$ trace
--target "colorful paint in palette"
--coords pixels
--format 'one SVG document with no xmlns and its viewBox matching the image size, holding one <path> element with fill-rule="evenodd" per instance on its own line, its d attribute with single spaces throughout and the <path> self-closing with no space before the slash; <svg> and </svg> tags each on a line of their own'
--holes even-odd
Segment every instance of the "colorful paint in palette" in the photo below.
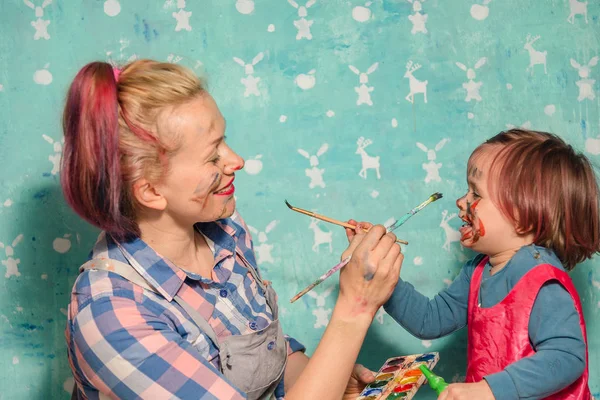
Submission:
<svg viewBox="0 0 600 400">
<path fill-rule="evenodd" d="M 356 400 L 408 400 L 412 399 L 422 384 L 427 380 L 419 368 L 420 365 L 426 365 L 430 370 L 436 365 L 439 359 L 439 355 L 436 351 L 431 353 L 419 354 L 390 358 L 385 363 L 380 369 L 374 381 L 366 387 Z"/>
</svg>

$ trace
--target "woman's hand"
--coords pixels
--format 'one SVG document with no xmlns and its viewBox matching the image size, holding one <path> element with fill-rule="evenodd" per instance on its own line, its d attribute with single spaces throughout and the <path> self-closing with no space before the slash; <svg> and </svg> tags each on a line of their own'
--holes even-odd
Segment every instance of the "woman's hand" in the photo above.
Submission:
<svg viewBox="0 0 600 400">
<path fill-rule="evenodd" d="M 355 400 L 362 391 L 366 385 L 374 381 L 375 379 L 375 373 L 360 364 L 355 364 L 347 386 L 342 400 Z"/>
<path fill-rule="evenodd" d="M 484 400 L 495 400 L 495 397 L 486 381 L 484 380 L 474 383 L 461 383 L 451 384 L 439 395 L 438 400 L 469 400 L 473 399 Z"/>
<path fill-rule="evenodd" d="M 364 315 L 372 319 L 379 308 L 391 295 L 399 277 L 403 256 L 399 245 L 395 243 L 396 237 L 393 233 L 387 233 L 384 227 L 380 225 L 370 227 L 368 234 L 359 229 L 352 236 L 350 245 L 342 255 L 342 259 L 352 255 L 351 261 L 340 271 L 340 291 L 337 306 L 348 313 L 347 317 L 354 318 Z"/>
<path fill-rule="evenodd" d="M 368 222 L 358 222 L 352 219 L 346 222 L 351 225 L 356 226 L 359 231 L 365 230 L 369 231 L 368 230 L 374 225 Z M 351 243 L 353 239 L 356 234 L 356 230 L 355 229 L 345 228 L 345 232 L 348 240 L 348 243 Z"/>
</svg>

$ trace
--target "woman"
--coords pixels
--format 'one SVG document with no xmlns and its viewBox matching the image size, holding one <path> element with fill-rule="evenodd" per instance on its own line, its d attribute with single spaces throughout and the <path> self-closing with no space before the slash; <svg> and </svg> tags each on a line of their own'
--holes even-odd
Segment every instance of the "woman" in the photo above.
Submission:
<svg viewBox="0 0 600 400">
<path fill-rule="evenodd" d="M 347 232 L 352 242 L 342 257 L 355 254 L 340 276 L 340 293 L 328 328 L 310 361 L 297 341 L 284 335 L 279 324 L 275 292 L 259 275 L 247 226 L 235 211 L 234 182 L 235 172 L 243 168 L 244 162 L 224 141 L 225 120 L 201 81 L 189 70 L 177 65 L 140 59 L 119 70 L 102 61 L 88 64 L 78 73 L 69 90 L 63 119 L 65 139 L 61 181 L 67 203 L 83 218 L 103 231 L 73 288 L 66 332 L 69 356 L 79 398 L 182 398 L 254 399 L 275 397 L 291 399 L 355 397 L 365 383 L 373 379 L 368 370 L 353 365 L 367 330 L 378 308 L 388 299 L 396 283 L 403 258 L 394 236 L 378 225 L 367 234 Z M 375 271 L 375 278 L 367 281 L 364 275 Z"/>
</svg>

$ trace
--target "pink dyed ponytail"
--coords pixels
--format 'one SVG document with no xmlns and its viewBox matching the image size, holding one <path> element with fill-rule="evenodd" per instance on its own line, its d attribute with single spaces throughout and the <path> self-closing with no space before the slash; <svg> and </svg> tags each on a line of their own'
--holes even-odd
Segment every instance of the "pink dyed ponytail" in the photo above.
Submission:
<svg viewBox="0 0 600 400">
<path fill-rule="evenodd" d="M 64 195 L 68 204 L 84 219 L 95 226 L 119 238 L 123 238 L 131 234 L 138 235 L 139 231 L 135 222 L 131 204 L 123 190 L 124 186 L 120 164 L 119 135 L 119 113 L 118 88 L 112 66 L 103 62 L 93 62 L 83 67 L 76 76 L 68 92 L 63 118 L 63 126 L 65 141 L 62 160 L 61 183 Z"/>
</svg>

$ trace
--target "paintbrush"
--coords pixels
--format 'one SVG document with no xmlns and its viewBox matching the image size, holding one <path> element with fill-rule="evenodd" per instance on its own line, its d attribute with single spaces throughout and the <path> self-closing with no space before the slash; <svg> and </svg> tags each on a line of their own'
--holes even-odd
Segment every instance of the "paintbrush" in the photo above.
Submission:
<svg viewBox="0 0 600 400">
<path fill-rule="evenodd" d="M 312 217 L 318 219 L 337 225 L 347 228 L 355 230 L 357 229 L 357 226 L 352 225 L 348 223 L 331 218 L 312 212 L 307 210 L 292 206 L 286 199 L 285 201 L 286 205 L 292 210 Z M 402 240 L 396 240 L 396 242 L 407 245 L 409 242 Z M 364 233 L 369 231 L 363 228 Z"/>
<path fill-rule="evenodd" d="M 308 286 L 293 297 L 290 301 L 292 303 L 321 283 L 330 276 L 348 264 L 352 256 L 350 255 L 329 270 Z M 425 201 L 410 211 L 401 218 L 385 229 L 390 232 L 396 229 L 407 221 L 412 216 L 429 204 L 443 197 L 442 193 L 434 193 Z M 286 203 L 291 208 L 287 200 Z"/>
<path fill-rule="evenodd" d="M 388 232 L 392 232 L 393 231 L 402 225 L 410 218 L 429 204 L 443 197 L 442 193 L 437 192 L 432 194 L 428 199 L 416 207 L 411 210 L 387 228 Z"/>
</svg>

